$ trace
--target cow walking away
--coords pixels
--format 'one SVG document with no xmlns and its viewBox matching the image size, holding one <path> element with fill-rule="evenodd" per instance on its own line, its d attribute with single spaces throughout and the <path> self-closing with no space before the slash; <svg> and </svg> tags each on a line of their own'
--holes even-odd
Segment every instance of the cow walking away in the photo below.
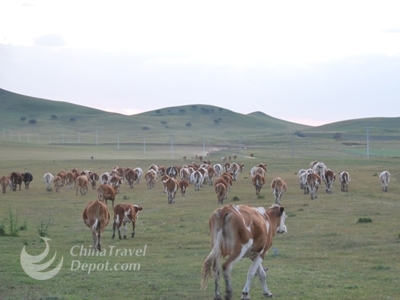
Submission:
<svg viewBox="0 0 400 300">
<path fill-rule="evenodd" d="M 388 171 L 384 171 L 379 174 L 379 178 L 381 182 L 382 186 L 382 191 L 387 192 L 388 192 L 388 187 L 390 180 L 390 173 Z"/>
<path fill-rule="evenodd" d="M 333 183 L 334 182 L 336 178 L 335 174 L 332 170 L 328 169 L 325 174 L 325 178 L 326 190 L 327 193 L 332 193 L 332 189 Z"/>
<path fill-rule="evenodd" d="M 126 239 L 127 224 L 132 222 L 132 228 L 133 226 L 131 237 L 133 238 L 135 235 L 136 219 L 138 218 L 138 214 L 143 208 L 137 205 L 127 204 L 119 204 L 115 206 L 114 211 L 113 233 L 112 238 L 113 240 L 115 237 L 115 231 L 117 228 L 119 236 L 119 239 L 122 239 L 121 235 L 120 228 L 123 224 L 124 228 L 124 234 L 123 238 Z"/>
<path fill-rule="evenodd" d="M 255 186 L 256 192 L 257 197 L 260 197 L 260 192 L 262 188 L 265 183 L 265 179 L 264 176 L 259 173 L 256 173 L 252 178 L 252 184 Z"/>
<path fill-rule="evenodd" d="M 98 200 L 90 202 L 85 206 L 82 216 L 85 225 L 91 229 L 94 244 L 93 245 L 93 249 L 101 251 L 101 235 L 106 227 L 109 223 L 110 219 L 110 214 L 106 205 Z"/>
<path fill-rule="evenodd" d="M 112 203 L 112 207 L 114 210 L 114 203 L 116 195 L 117 193 L 118 195 L 118 188 L 119 187 L 106 184 L 102 184 L 97 188 L 98 198 L 99 200 L 103 202 L 107 205 L 107 200 L 110 200 Z"/>
<path fill-rule="evenodd" d="M 322 182 L 322 180 L 319 176 L 318 174 L 312 173 L 307 175 L 307 186 L 310 192 L 311 198 L 312 199 L 318 198 L 317 197 L 317 193 L 318 189 Z"/>
<path fill-rule="evenodd" d="M 280 205 L 281 198 L 283 193 L 287 191 L 287 186 L 285 182 L 282 178 L 278 177 L 271 182 L 271 186 L 275 199 L 275 203 Z"/>
<path fill-rule="evenodd" d="M 341 191 L 346 192 L 348 192 L 348 187 L 349 183 L 351 180 L 350 174 L 346 171 L 343 171 L 338 174 L 340 183 L 341 183 Z"/>
<path fill-rule="evenodd" d="M 242 292 L 242 299 L 250 299 L 250 288 L 252 279 L 256 273 L 261 281 L 264 296 L 272 298 L 272 294 L 268 288 L 266 282 L 266 274 L 262 265 L 262 262 L 271 246 L 274 237 L 276 233 L 282 234 L 287 232 L 285 221 L 286 215 L 283 207 L 275 204 L 266 210 L 262 207 L 253 207 L 245 205 L 234 205 L 230 204 L 215 210 L 211 215 L 209 219 L 209 225 L 212 250 L 204 262 L 202 272 L 202 288 L 205 289 L 208 280 L 214 272 L 215 295 L 213 299 L 222 299 L 219 284 L 219 280 L 221 272 L 225 281 L 226 287 L 225 299 L 233 299 L 233 289 L 231 279 L 231 271 L 235 263 L 244 257 L 250 258 L 252 263 L 247 274 L 247 280 Z M 227 258 L 222 265 L 222 273 L 220 264 L 222 256 Z"/>
</svg>

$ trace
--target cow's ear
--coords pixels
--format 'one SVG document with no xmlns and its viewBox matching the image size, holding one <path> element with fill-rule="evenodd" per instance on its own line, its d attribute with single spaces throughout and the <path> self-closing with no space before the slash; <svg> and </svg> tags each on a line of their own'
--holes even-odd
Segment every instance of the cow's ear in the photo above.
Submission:
<svg viewBox="0 0 400 300">
<path fill-rule="evenodd" d="M 282 215 L 284 211 L 284 207 L 282 206 L 280 206 L 279 209 L 279 216 L 281 216 Z"/>
</svg>

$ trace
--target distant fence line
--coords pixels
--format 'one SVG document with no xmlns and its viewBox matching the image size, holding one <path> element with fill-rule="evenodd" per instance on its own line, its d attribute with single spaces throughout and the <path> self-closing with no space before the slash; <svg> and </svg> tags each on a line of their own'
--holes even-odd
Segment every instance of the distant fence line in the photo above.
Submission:
<svg viewBox="0 0 400 300">
<path fill-rule="evenodd" d="M 248 148 L 256 147 L 261 147 L 265 149 L 272 149 L 290 151 L 293 158 L 295 152 L 303 151 L 306 152 L 312 149 L 319 148 L 326 148 L 334 151 L 338 151 L 359 156 L 373 156 L 400 157 L 400 136 L 386 135 L 373 136 L 369 133 L 365 136 L 354 136 L 348 135 L 348 139 L 334 143 L 333 133 L 331 138 L 332 143 L 321 143 L 321 138 L 330 139 L 329 133 L 323 133 L 324 137 L 320 133 L 299 137 L 295 133 L 279 134 L 261 134 L 238 136 L 235 138 L 214 138 L 191 135 L 187 137 L 177 136 L 166 134 L 154 134 L 150 133 L 142 134 L 128 134 L 95 132 L 59 133 L 42 133 L 22 132 L 3 128 L 3 133 L 0 140 L 8 140 L 34 144 L 39 144 L 75 146 L 115 146 L 115 149 L 119 150 L 124 146 L 132 146 L 143 149 L 144 153 L 148 147 L 170 147 L 171 151 L 177 146 L 192 146 L 196 144 L 202 149 L 203 154 L 207 153 L 207 149 L 218 148 L 226 148 L 239 153 Z M 353 139 L 359 138 L 359 142 L 348 142 L 349 137 Z M 190 139 L 189 143 L 186 141 Z"/>
</svg>

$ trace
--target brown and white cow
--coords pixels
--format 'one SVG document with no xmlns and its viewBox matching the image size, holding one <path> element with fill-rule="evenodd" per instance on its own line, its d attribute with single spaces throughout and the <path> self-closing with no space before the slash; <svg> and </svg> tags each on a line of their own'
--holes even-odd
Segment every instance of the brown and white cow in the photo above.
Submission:
<svg viewBox="0 0 400 300">
<path fill-rule="evenodd" d="M 66 172 L 62 171 L 61 171 L 55 176 L 59 176 L 61 179 L 61 186 L 64 186 L 65 185 L 66 177 Z"/>
<path fill-rule="evenodd" d="M 271 183 L 271 188 L 273 192 L 273 194 L 275 198 L 275 203 L 279 205 L 280 205 L 281 198 L 283 193 L 287 191 L 287 186 L 285 182 L 282 178 L 278 177 L 274 178 Z"/>
<path fill-rule="evenodd" d="M 154 187 L 155 183 L 156 176 L 154 172 L 150 171 L 147 171 L 145 175 L 146 184 L 148 189 L 152 189 Z"/>
<path fill-rule="evenodd" d="M 332 170 L 328 169 L 325 173 L 325 177 L 326 191 L 328 193 L 332 193 L 332 189 L 333 183 L 334 182 L 336 178 L 335 174 Z"/>
<path fill-rule="evenodd" d="M 274 237 L 276 233 L 282 234 L 287 232 L 285 221 L 286 215 L 283 207 L 275 204 L 267 210 L 262 207 L 253 207 L 245 205 L 234 205 L 230 204 L 215 210 L 211 215 L 209 221 L 209 225 L 212 250 L 204 262 L 202 272 L 202 288 L 205 289 L 208 280 L 214 271 L 215 294 L 214 299 L 222 299 L 219 284 L 219 279 L 221 272 L 220 262 L 222 257 L 228 257 L 222 265 L 222 271 L 226 286 L 226 290 L 225 299 L 233 299 L 233 291 L 231 279 L 231 271 L 233 267 L 241 258 L 246 257 L 251 259 L 252 263 L 247 274 L 247 280 L 242 292 L 242 299 L 250 299 L 249 293 L 252 279 L 256 273 L 261 280 L 264 296 L 272 298 L 272 294 L 268 288 L 266 282 L 266 274 L 262 265 L 262 262 L 271 246 Z"/>
<path fill-rule="evenodd" d="M 388 192 L 388 187 L 390 180 L 390 175 L 389 171 L 384 171 L 379 174 L 379 180 L 381 181 L 382 187 L 382 191 L 387 192 Z"/>
<path fill-rule="evenodd" d="M 252 184 L 255 186 L 257 198 L 258 197 L 260 196 L 260 192 L 262 188 L 265 183 L 265 179 L 264 176 L 259 173 L 256 173 L 252 178 Z"/>
<path fill-rule="evenodd" d="M 250 177 L 254 177 L 256 173 L 262 174 L 261 175 L 265 178 L 266 171 L 265 170 L 265 169 L 259 166 L 256 166 L 252 167 L 252 168 L 249 173 L 252 176 Z"/>
<path fill-rule="evenodd" d="M 309 188 L 307 184 L 307 181 L 308 175 L 313 173 L 315 172 L 311 169 L 306 169 L 308 170 L 302 169 L 300 170 L 299 170 L 297 174 L 300 184 L 300 188 L 304 190 L 304 194 L 308 194 L 309 192 Z"/>
<path fill-rule="evenodd" d="M 12 188 L 12 191 L 16 191 L 17 190 L 17 186 L 19 186 L 19 191 L 21 191 L 21 187 L 23 179 L 21 173 L 17 172 L 12 172 L 9 176 L 10 183 Z"/>
<path fill-rule="evenodd" d="M 59 176 L 55 176 L 53 181 L 55 190 L 55 192 L 60 192 L 60 189 L 63 184 L 62 183 L 62 178 Z"/>
<path fill-rule="evenodd" d="M 348 187 L 350 180 L 351 182 L 351 177 L 349 173 L 347 171 L 343 171 L 338 174 L 340 183 L 341 183 L 341 191 L 346 192 L 348 192 Z"/>
<path fill-rule="evenodd" d="M 112 207 L 114 210 L 114 202 L 115 198 L 118 193 L 118 187 L 106 184 L 102 184 L 97 188 L 98 198 L 99 200 L 103 202 L 107 205 L 107 200 L 113 201 L 112 202 Z"/>
<path fill-rule="evenodd" d="M 89 181 L 91 185 L 93 190 L 96 190 L 97 182 L 97 180 L 98 182 L 100 178 L 99 176 L 96 172 L 92 172 L 89 176 Z"/>
<path fill-rule="evenodd" d="M 177 190 L 179 189 L 179 182 L 174 178 L 170 177 L 167 179 L 162 181 L 166 189 L 168 201 L 168 204 L 174 203 Z"/>
<path fill-rule="evenodd" d="M 307 175 L 307 186 L 310 192 L 311 198 L 312 199 L 317 198 L 317 193 L 318 189 L 322 182 L 322 181 L 319 175 L 314 173 L 312 173 Z"/>
<path fill-rule="evenodd" d="M 190 178 L 192 183 L 194 184 L 195 188 L 194 190 L 197 191 L 199 191 L 202 186 L 203 182 L 204 182 L 204 178 L 201 172 L 199 171 L 194 171 L 191 175 L 191 177 Z"/>
<path fill-rule="evenodd" d="M 222 182 L 219 182 L 215 184 L 215 192 L 217 196 L 218 200 L 218 204 L 223 204 L 224 200 L 227 199 L 227 189 L 226 185 Z"/>
<path fill-rule="evenodd" d="M 109 223 L 110 219 L 110 214 L 106 205 L 98 200 L 94 200 L 96 201 L 89 202 L 85 207 L 82 215 L 84 223 L 91 229 L 94 243 L 93 249 L 101 251 L 101 235 L 106 227 Z"/>
<path fill-rule="evenodd" d="M 325 175 L 328 169 L 324 163 L 322 162 L 316 162 L 312 168 L 314 172 L 315 173 L 325 182 L 326 182 Z"/>
<path fill-rule="evenodd" d="M 187 181 L 184 179 L 183 179 L 179 181 L 179 187 L 181 191 L 182 196 L 185 196 L 186 192 L 187 189 L 189 185 L 188 181 Z"/>
<path fill-rule="evenodd" d="M 208 185 L 213 185 L 213 179 L 216 175 L 216 173 L 213 167 L 212 166 L 209 166 L 205 169 L 207 169 L 207 177 Z"/>
<path fill-rule="evenodd" d="M 136 220 L 138 216 L 138 212 L 142 210 L 143 208 L 137 205 L 127 204 L 117 204 L 114 209 L 113 233 L 112 238 L 113 240 L 115 237 L 115 230 L 118 229 L 119 239 L 122 239 L 121 235 L 120 228 L 123 224 L 124 228 L 124 234 L 123 238 L 126 239 L 127 223 L 132 223 L 133 228 L 131 236 L 132 238 L 135 236 L 135 232 Z"/>
<path fill-rule="evenodd" d="M 7 186 L 9 185 L 10 181 L 8 177 L 4 176 L 3 175 L 0 179 L 0 184 L 2 187 L 2 192 L 5 193 L 6 193 Z"/>
<path fill-rule="evenodd" d="M 74 175 L 79 173 L 73 172 L 67 172 L 66 175 L 65 180 L 65 184 L 67 188 L 67 189 L 71 189 L 72 187 L 75 183 L 76 175 Z"/>
<path fill-rule="evenodd" d="M 82 196 L 86 194 L 88 190 L 89 181 L 87 176 L 85 175 L 81 175 L 79 176 L 78 176 L 75 183 L 76 189 L 76 197 L 78 194 L 78 189 Z"/>
</svg>

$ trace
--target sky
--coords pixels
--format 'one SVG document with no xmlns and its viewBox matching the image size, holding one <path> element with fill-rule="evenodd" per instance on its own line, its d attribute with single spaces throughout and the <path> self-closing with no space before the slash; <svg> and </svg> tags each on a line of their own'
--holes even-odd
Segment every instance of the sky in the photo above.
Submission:
<svg viewBox="0 0 400 300">
<path fill-rule="evenodd" d="M 99 109 L 128 115 L 181 105 L 212 105 L 244 114 L 259 111 L 276 118 L 307 125 L 316 126 L 346 120 L 375 117 L 400 117 L 400 1 L 266 1 L 186 1 L 147 1 L 33 0 L 0 0 L 0 88 L 24 95 L 58 101 L 63 101 Z"/>
</svg>

